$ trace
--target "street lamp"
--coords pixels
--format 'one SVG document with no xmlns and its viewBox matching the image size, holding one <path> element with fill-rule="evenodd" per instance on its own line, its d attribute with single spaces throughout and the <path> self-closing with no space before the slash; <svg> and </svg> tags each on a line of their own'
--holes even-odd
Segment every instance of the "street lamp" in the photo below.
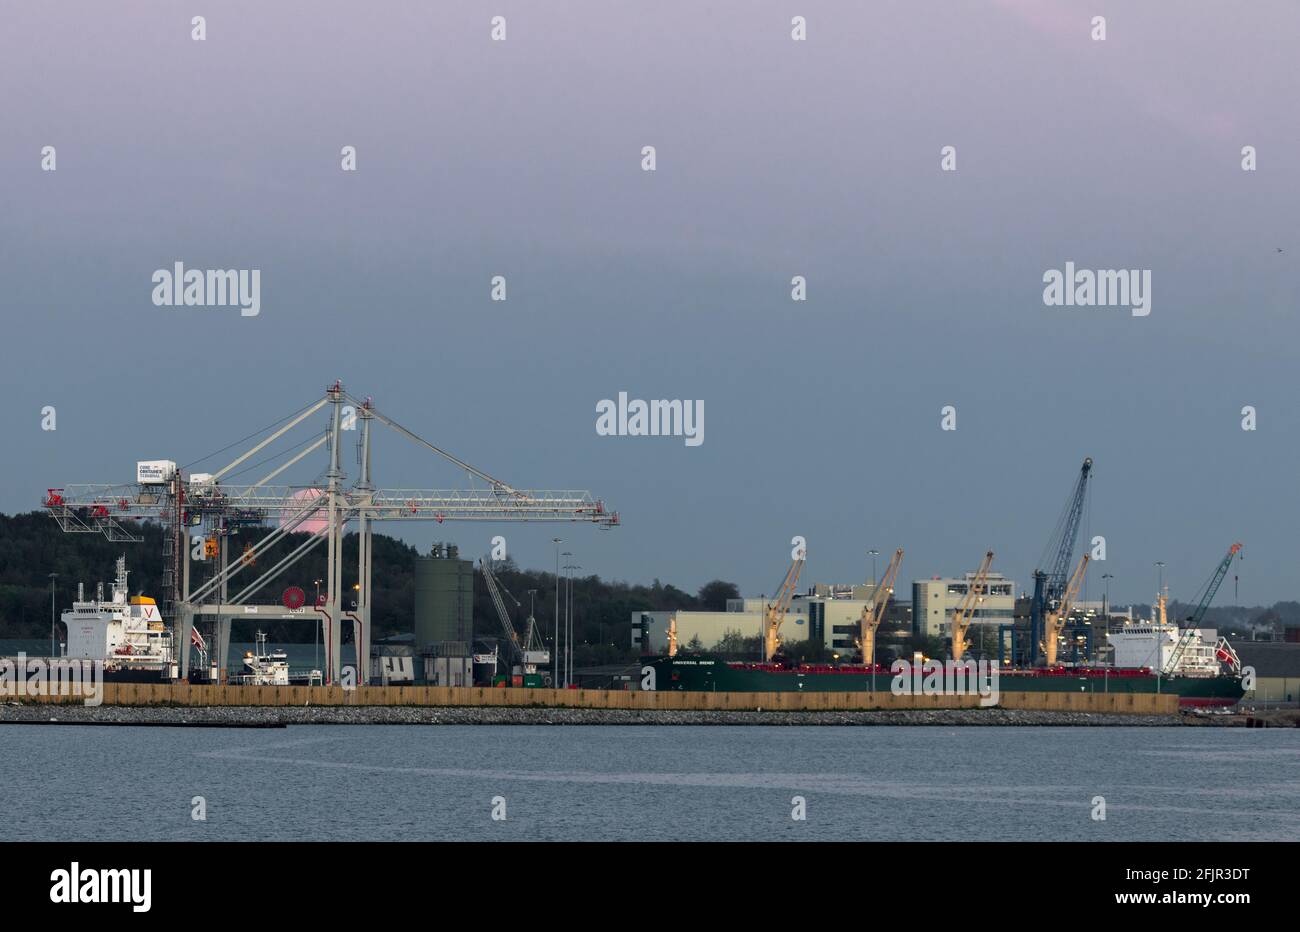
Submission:
<svg viewBox="0 0 1300 932">
<path fill-rule="evenodd" d="M 872 586 L 874 591 L 877 579 L 877 564 L 876 559 L 880 551 L 877 549 L 873 548 L 868 551 L 872 558 Z"/>
<path fill-rule="evenodd" d="M 55 583 L 58 573 L 49 573 L 51 589 L 51 650 L 50 657 L 57 657 L 56 650 L 55 590 Z"/>
<path fill-rule="evenodd" d="M 1158 569 L 1158 595 L 1163 593 L 1164 588 L 1163 579 L 1163 569 L 1166 565 L 1164 561 L 1156 561 L 1155 565 Z"/>
</svg>

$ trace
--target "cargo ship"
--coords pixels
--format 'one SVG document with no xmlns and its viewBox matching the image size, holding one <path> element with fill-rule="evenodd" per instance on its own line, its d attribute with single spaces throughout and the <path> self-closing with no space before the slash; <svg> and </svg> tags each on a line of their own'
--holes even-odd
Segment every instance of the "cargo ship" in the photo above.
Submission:
<svg viewBox="0 0 1300 932">
<path fill-rule="evenodd" d="M 178 667 L 171 631 L 165 625 L 155 599 L 141 595 L 130 596 L 128 592 L 126 561 L 124 556 L 117 559 L 116 574 L 109 598 L 105 599 L 101 582 L 93 600 L 85 600 L 83 586 L 78 585 L 78 597 L 71 609 L 62 613 L 61 618 L 67 630 L 66 658 L 103 662 L 103 680 L 111 682 L 164 682 L 176 679 Z"/>
<path fill-rule="evenodd" d="M 1239 660 L 1227 641 L 1204 629 L 1179 627 L 1162 620 L 1123 626 L 1107 636 L 1114 649 L 1115 665 L 1100 666 L 1065 666 L 1019 669 L 1001 668 L 997 688 L 1002 692 L 1172 693 L 1178 695 L 1180 707 L 1195 708 L 1231 707 L 1244 696 Z M 729 661 L 709 653 L 678 653 L 673 656 L 643 657 L 643 665 L 654 669 L 657 690 L 741 692 L 833 691 L 890 691 L 894 675 L 886 665 L 838 664 L 798 664 Z"/>
</svg>

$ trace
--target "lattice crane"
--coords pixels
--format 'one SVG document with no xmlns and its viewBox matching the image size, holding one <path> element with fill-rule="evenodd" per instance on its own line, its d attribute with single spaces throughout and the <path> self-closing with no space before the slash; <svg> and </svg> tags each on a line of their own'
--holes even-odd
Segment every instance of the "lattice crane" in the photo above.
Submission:
<svg viewBox="0 0 1300 932">
<path fill-rule="evenodd" d="M 1085 553 L 1067 584 L 1058 603 L 1049 610 L 1045 620 L 1043 650 L 1046 666 L 1051 667 L 1056 665 L 1058 649 L 1058 639 L 1061 632 L 1081 589 L 1090 559 L 1090 554 Z"/>
<path fill-rule="evenodd" d="M 1040 561 L 1039 568 L 1034 571 L 1034 591 L 1030 608 L 1030 628 L 1025 646 L 1027 655 L 1021 659 L 1028 665 L 1037 661 L 1036 653 L 1045 639 L 1044 628 L 1047 614 L 1064 592 L 1082 517 L 1093 460 L 1089 457 L 1084 459 L 1073 489 Z"/>
<path fill-rule="evenodd" d="M 966 637 L 976 609 L 983 600 L 987 588 L 989 571 L 994 555 L 993 551 L 988 551 L 974 576 L 967 584 L 967 590 L 953 614 L 951 624 L 952 659 L 956 662 L 961 661 L 969 645 Z"/>
<path fill-rule="evenodd" d="M 872 665 L 875 661 L 875 643 L 876 633 L 882 620 L 889 598 L 893 594 L 895 582 L 903 555 L 903 549 L 899 548 L 895 551 L 883 576 L 878 582 L 872 594 L 871 600 L 864 606 L 859 622 L 859 644 L 864 665 Z"/>
<path fill-rule="evenodd" d="M 772 660 L 781 642 L 779 632 L 794 595 L 798 580 L 806 558 L 806 549 L 801 548 L 797 552 L 778 590 L 776 598 L 767 605 L 764 621 L 764 658 L 768 663 Z"/>
</svg>

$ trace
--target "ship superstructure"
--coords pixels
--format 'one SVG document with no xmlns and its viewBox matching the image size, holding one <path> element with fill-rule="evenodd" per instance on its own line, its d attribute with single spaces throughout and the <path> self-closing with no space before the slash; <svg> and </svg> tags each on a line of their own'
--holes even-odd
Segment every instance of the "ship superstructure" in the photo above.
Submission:
<svg viewBox="0 0 1300 932">
<path fill-rule="evenodd" d="M 85 600 L 81 587 L 71 610 L 63 612 L 61 618 L 68 632 L 66 657 L 102 661 L 107 678 L 148 678 L 175 679 L 177 669 L 172 634 L 164 623 L 155 599 L 141 595 L 129 596 L 126 561 L 123 555 L 117 559 L 115 577 L 109 598 L 104 599 L 102 583 L 98 586 L 95 600 Z"/>
</svg>

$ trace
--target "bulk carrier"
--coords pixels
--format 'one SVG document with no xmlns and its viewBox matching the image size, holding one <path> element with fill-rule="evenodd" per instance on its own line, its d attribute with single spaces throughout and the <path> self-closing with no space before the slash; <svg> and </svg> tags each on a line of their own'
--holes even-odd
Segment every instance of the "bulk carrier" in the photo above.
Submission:
<svg viewBox="0 0 1300 932">
<path fill-rule="evenodd" d="M 1230 707 L 1244 696 L 1239 657 L 1226 640 L 1207 628 L 1180 628 L 1166 619 L 1164 597 L 1159 598 L 1159 619 L 1124 626 L 1106 635 L 1115 653 L 1113 666 L 1058 666 L 1022 669 L 1004 667 L 999 671 L 998 689 L 1003 692 L 1175 693 L 1181 707 Z M 855 664 L 803 664 L 736 662 L 705 653 L 679 654 L 643 659 L 644 665 L 655 669 L 656 689 L 723 692 L 850 691 L 889 691 L 894 677 L 888 666 Z"/>
</svg>

